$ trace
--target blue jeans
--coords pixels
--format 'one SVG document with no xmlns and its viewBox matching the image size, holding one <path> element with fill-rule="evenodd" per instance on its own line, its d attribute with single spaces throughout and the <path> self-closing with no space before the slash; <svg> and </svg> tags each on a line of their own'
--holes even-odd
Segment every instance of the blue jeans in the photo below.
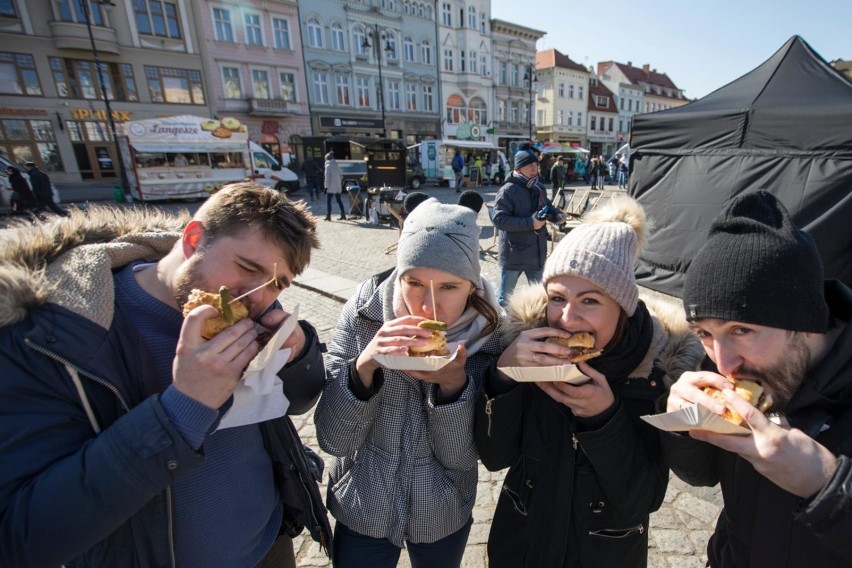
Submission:
<svg viewBox="0 0 852 568">
<path fill-rule="evenodd" d="M 543 274 L 543 269 L 514 270 L 512 269 L 501 268 L 500 279 L 498 294 L 498 303 L 505 308 L 508 303 L 509 297 L 512 293 L 516 285 L 521 274 L 525 274 L 528 282 L 541 282 Z"/>
<path fill-rule="evenodd" d="M 333 565 L 337 568 L 393 568 L 397 566 L 402 549 L 393 544 L 387 539 L 373 538 L 356 532 L 337 521 L 334 532 L 334 554 Z M 462 528 L 450 535 L 433 543 L 416 544 L 407 542 L 406 547 L 413 568 L 452 568 L 460 565 L 465 549 L 472 523 L 472 517 Z"/>
<path fill-rule="evenodd" d="M 619 187 L 625 187 L 627 184 L 627 171 L 623 170 L 619 170 L 618 179 L 618 183 Z"/>
</svg>

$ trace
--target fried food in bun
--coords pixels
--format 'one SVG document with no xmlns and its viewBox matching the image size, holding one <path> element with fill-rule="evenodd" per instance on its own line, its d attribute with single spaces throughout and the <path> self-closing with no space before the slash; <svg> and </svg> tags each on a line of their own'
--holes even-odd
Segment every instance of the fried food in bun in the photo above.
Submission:
<svg viewBox="0 0 852 568">
<path fill-rule="evenodd" d="M 184 317 L 193 309 L 201 305 L 211 305 L 219 311 L 219 315 L 205 321 L 201 334 L 205 339 L 211 339 L 225 329 L 237 322 L 248 317 L 249 311 L 241 301 L 232 302 L 233 297 L 227 287 L 222 286 L 218 293 L 210 293 L 197 289 L 193 289 L 183 307 Z"/>
<path fill-rule="evenodd" d="M 772 403 L 771 396 L 764 392 L 763 386 L 753 381 L 744 379 L 742 380 L 732 380 L 735 392 L 742 398 L 763 412 L 769 408 Z M 725 409 L 721 417 L 736 425 L 744 425 L 745 422 L 742 416 L 733 409 L 726 401 L 722 392 L 712 387 L 706 387 L 703 392 L 725 405 Z"/>
<path fill-rule="evenodd" d="M 546 341 L 566 347 L 572 351 L 566 356 L 562 357 L 575 364 L 579 362 L 588 360 L 599 356 L 602 351 L 594 349 L 595 340 L 594 335 L 588 332 L 578 332 L 567 338 L 560 337 L 556 336 L 548 337 Z"/>
<path fill-rule="evenodd" d="M 432 320 L 425 320 L 418 323 L 418 327 L 432 330 L 432 335 L 427 340 L 427 344 L 420 346 L 409 346 L 409 355 L 421 357 L 434 356 L 447 356 L 451 354 L 447 348 L 446 337 L 447 325 L 443 322 Z"/>
</svg>

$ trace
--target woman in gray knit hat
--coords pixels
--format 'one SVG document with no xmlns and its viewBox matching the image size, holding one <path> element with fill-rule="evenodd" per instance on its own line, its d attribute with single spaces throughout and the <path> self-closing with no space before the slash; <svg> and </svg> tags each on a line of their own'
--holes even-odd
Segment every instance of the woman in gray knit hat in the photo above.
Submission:
<svg viewBox="0 0 852 568">
<path fill-rule="evenodd" d="M 703 351 L 678 309 L 669 308 L 665 318 L 640 300 L 633 270 L 645 233 L 645 215 L 639 203 L 624 197 L 591 214 L 585 223 L 565 236 L 545 263 L 542 283 L 515 293 L 509 301 L 508 347 L 486 377 L 476 410 L 475 439 L 483 463 L 492 472 L 509 467 L 491 526 L 487 550 L 491 567 L 593 566 L 646 567 L 649 515 L 661 505 L 668 481 L 668 470 L 662 459 L 657 433 L 638 416 L 655 412 L 654 401 L 665 394 L 667 385 L 685 371 L 697 368 Z M 549 337 L 567 338 L 579 332 L 592 333 L 599 356 L 577 365 L 587 379 L 580 384 L 555 382 L 517 383 L 500 371 L 500 367 L 542 367 L 566 364 L 568 348 L 544 340 Z"/>
<path fill-rule="evenodd" d="M 459 567 L 471 526 L 477 479 L 477 455 L 473 440 L 474 405 L 483 375 L 500 353 L 500 317 L 492 284 L 480 277 L 478 216 L 471 208 L 426 199 L 406 218 L 398 246 L 396 268 L 362 283 L 344 307 L 328 353 L 326 386 L 315 414 L 317 436 L 321 448 L 336 458 L 329 477 L 328 508 L 337 521 L 334 538 L 334 563 L 337 568 L 360 567 L 380 568 L 396 566 L 402 547 L 406 547 L 413 566 Z M 381 355 L 407 355 L 409 347 L 424 346 L 431 331 L 416 326 L 425 319 L 443 321 L 447 327 L 447 342 L 459 344 L 454 359 L 438 371 L 406 371 L 382 367 Z"/>
</svg>

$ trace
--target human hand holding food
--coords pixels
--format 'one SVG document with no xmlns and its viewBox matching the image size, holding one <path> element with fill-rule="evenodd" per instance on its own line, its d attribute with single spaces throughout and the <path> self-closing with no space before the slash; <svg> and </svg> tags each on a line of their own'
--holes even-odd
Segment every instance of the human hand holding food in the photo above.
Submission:
<svg viewBox="0 0 852 568">
<path fill-rule="evenodd" d="M 535 383 L 538 387 L 554 400 L 569 407 L 575 416 L 586 418 L 597 416 L 611 407 L 614 402 L 614 396 L 605 376 L 596 371 L 584 362 L 578 362 L 577 367 L 591 380 L 580 385 L 560 382 L 539 382 Z"/>
<path fill-rule="evenodd" d="M 209 341 L 201 335 L 207 321 L 221 316 L 221 312 L 211 305 L 203 304 L 191 310 L 185 317 L 180 334 L 173 363 L 173 383 L 176 389 L 193 399 L 211 408 L 218 409 L 228 400 L 241 377 L 243 370 L 260 350 L 256 340 L 257 334 L 254 322 L 247 318 L 242 319 L 222 330 Z"/>
<path fill-rule="evenodd" d="M 375 359 L 375 355 L 409 355 L 409 347 L 413 346 L 422 348 L 428 344 L 433 335 L 433 330 L 417 326 L 419 322 L 424 321 L 424 318 L 408 315 L 384 323 L 356 360 L 356 368 L 363 385 L 368 388 L 372 387 L 373 373 L 382 365 Z"/>
<path fill-rule="evenodd" d="M 464 345 L 459 345 L 456 349 L 456 354 L 455 358 L 439 370 L 435 371 L 406 371 L 409 375 L 418 380 L 435 384 L 439 386 L 441 396 L 446 398 L 454 395 L 464 388 L 467 383 L 467 377 L 465 367 L 467 356 L 467 352 Z M 450 355 L 449 350 L 446 355 Z"/>
<path fill-rule="evenodd" d="M 696 372 L 684 372 L 678 380 L 671 386 L 667 402 L 667 412 L 676 411 L 691 403 L 697 403 L 711 410 L 716 414 L 723 415 L 726 407 L 724 403 L 704 391 L 707 386 L 720 391 L 733 387 L 731 382 L 722 375 L 706 371 L 698 371 Z"/>
<path fill-rule="evenodd" d="M 786 429 L 772 422 L 758 409 L 737 395 L 735 391 L 729 388 L 722 391 L 727 404 L 742 417 L 751 429 L 750 436 L 735 436 L 697 430 L 690 432 L 690 436 L 739 455 L 751 463 L 759 473 L 783 489 L 799 497 L 808 498 L 816 494 L 833 475 L 837 467 L 837 460 L 833 453 L 797 428 Z"/>
</svg>

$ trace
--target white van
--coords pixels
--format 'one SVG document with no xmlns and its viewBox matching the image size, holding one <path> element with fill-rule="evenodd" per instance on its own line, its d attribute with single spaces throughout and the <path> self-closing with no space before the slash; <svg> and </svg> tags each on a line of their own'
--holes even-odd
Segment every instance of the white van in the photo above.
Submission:
<svg viewBox="0 0 852 568">
<path fill-rule="evenodd" d="M 251 165 L 251 173 L 249 177 L 258 183 L 265 186 L 274 188 L 280 191 L 291 193 L 296 191 L 300 188 L 299 176 L 286 167 L 282 166 L 269 152 L 254 142 L 249 141 L 249 146 Z"/>
</svg>

